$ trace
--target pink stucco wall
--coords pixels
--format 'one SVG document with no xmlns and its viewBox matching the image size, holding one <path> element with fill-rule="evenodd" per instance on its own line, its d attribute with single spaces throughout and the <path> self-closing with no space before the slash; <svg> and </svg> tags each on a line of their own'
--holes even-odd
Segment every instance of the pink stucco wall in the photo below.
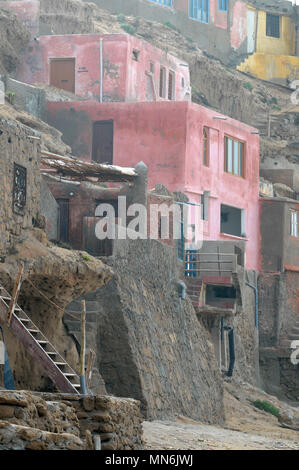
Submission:
<svg viewBox="0 0 299 470">
<path fill-rule="evenodd" d="M 235 3 L 233 9 L 232 18 L 233 20 L 230 32 L 231 45 L 236 51 L 240 47 L 247 37 L 247 6 L 245 2 L 240 0 Z"/>
<path fill-rule="evenodd" d="M 107 35 L 92 34 L 86 35 L 41 36 L 37 41 L 33 41 L 24 56 L 17 74 L 19 80 L 32 84 L 42 83 L 50 84 L 50 60 L 54 58 L 76 58 L 75 73 L 75 91 L 78 96 L 99 100 L 100 90 L 100 39 L 103 39 L 103 101 L 155 101 L 151 79 L 148 74 L 150 70 L 150 62 L 154 63 L 154 79 L 158 95 L 159 89 L 160 65 L 164 66 L 168 72 L 172 70 L 176 74 L 175 84 L 176 88 L 175 99 L 179 101 L 192 99 L 186 93 L 190 88 L 190 80 L 189 67 L 180 65 L 183 61 L 168 54 L 144 41 L 125 34 L 115 34 Z M 138 60 L 133 60 L 133 50 L 137 51 Z"/>
<path fill-rule="evenodd" d="M 71 125 L 73 134 L 79 132 L 78 142 L 74 142 L 78 149 L 77 156 L 87 159 L 91 158 L 92 121 L 114 120 L 114 151 L 113 164 L 133 167 L 141 160 L 149 167 L 149 190 L 157 183 L 161 183 L 171 190 L 179 190 L 185 192 L 193 202 L 200 202 L 200 197 L 203 191 L 210 191 L 209 220 L 204 222 L 204 238 L 210 240 L 233 240 L 244 239 L 220 233 L 220 205 L 225 204 L 245 210 L 246 218 L 245 222 L 247 250 L 246 268 L 251 269 L 258 269 L 259 265 L 259 145 L 259 136 L 253 133 L 253 128 L 228 117 L 224 120 L 214 119 L 219 113 L 193 103 L 184 102 L 136 103 L 111 103 L 75 102 L 71 103 L 48 103 L 48 119 L 50 124 L 58 126 L 67 121 L 68 125 L 62 130 L 66 136 Z M 245 178 L 231 175 L 224 171 L 224 134 L 240 139 L 245 143 L 246 155 Z M 207 168 L 202 164 L 203 126 L 210 127 L 210 164 Z M 73 127 L 78 126 L 78 131 Z"/>
</svg>

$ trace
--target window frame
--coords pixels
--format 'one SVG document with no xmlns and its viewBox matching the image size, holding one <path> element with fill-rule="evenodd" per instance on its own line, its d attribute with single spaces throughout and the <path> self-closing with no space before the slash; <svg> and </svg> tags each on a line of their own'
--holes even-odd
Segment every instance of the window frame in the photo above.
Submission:
<svg viewBox="0 0 299 470">
<path fill-rule="evenodd" d="M 202 23 L 209 24 L 210 20 L 210 0 L 189 0 L 189 6 L 188 10 L 189 18 L 194 19 L 192 20 L 198 21 Z M 204 16 L 204 12 L 206 12 L 207 20 L 203 19 Z M 201 12 L 201 18 L 197 17 L 199 12 Z M 196 12 L 196 17 L 194 14 L 195 10 Z M 201 7 L 198 5 L 201 4 Z M 206 5 L 206 10 L 205 8 Z"/>
<path fill-rule="evenodd" d="M 211 166 L 210 165 L 210 136 L 209 127 L 205 126 L 203 128 L 203 165 L 207 167 Z M 205 135 L 206 132 L 206 137 Z"/>
<path fill-rule="evenodd" d="M 295 238 L 299 238 L 299 211 L 294 209 L 290 209 L 291 216 L 290 219 L 290 236 Z M 297 216 L 294 218 L 296 219 L 294 222 L 293 217 L 293 216 Z"/>
<path fill-rule="evenodd" d="M 166 6 L 170 8 L 174 7 L 173 6 L 173 0 L 147 0 L 150 1 L 162 6 Z"/>
<path fill-rule="evenodd" d="M 228 0 L 218 0 L 218 10 L 224 12 L 228 12 Z"/>
<path fill-rule="evenodd" d="M 224 137 L 224 172 L 233 176 L 245 179 L 246 177 L 246 142 L 234 137 L 227 134 L 225 134 Z M 242 145 L 243 150 L 242 153 L 242 174 L 237 173 L 237 175 L 234 171 L 235 158 L 234 151 L 235 148 L 234 143 L 236 142 Z M 232 171 L 228 171 L 228 139 L 232 140 L 233 144 L 232 149 Z M 240 160 L 238 159 L 239 164 L 237 165 L 240 166 Z"/>
<path fill-rule="evenodd" d="M 277 14 L 267 12 L 266 15 L 266 30 L 265 34 L 268 38 L 269 37 L 276 39 L 281 39 L 281 16 Z M 270 17 L 275 18 L 273 17 L 278 18 L 278 35 L 274 34 L 269 34 L 269 28 L 270 27 L 271 27 L 268 22 L 268 21 Z M 268 24 L 269 26 L 268 28 Z"/>
</svg>

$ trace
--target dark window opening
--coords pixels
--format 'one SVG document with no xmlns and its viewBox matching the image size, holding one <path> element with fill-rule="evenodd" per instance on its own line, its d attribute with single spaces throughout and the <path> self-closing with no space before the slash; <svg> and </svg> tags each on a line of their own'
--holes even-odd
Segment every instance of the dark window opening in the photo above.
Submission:
<svg viewBox="0 0 299 470">
<path fill-rule="evenodd" d="M 266 35 L 271 37 L 280 38 L 280 16 L 278 15 L 267 13 L 266 20 Z"/>
<path fill-rule="evenodd" d="M 139 61 L 139 59 L 140 51 L 135 49 L 133 49 L 132 54 L 132 59 L 135 61 Z"/>
<path fill-rule="evenodd" d="M 99 121 L 93 123 L 92 153 L 92 160 L 98 163 L 102 163 L 113 164 L 113 121 Z"/>
<path fill-rule="evenodd" d="M 25 206 L 26 206 L 27 182 L 27 172 L 26 168 L 18 164 L 14 163 L 14 169 L 13 192 L 13 211 L 17 214 L 24 215 Z"/>
<path fill-rule="evenodd" d="M 244 210 L 237 208 L 221 204 L 221 227 L 220 232 L 223 233 L 241 237 L 245 237 L 244 222 L 244 214 L 245 214 Z"/>
<path fill-rule="evenodd" d="M 236 300 L 236 290 L 233 286 L 217 285 L 206 285 L 206 291 L 205 302 L 207 305 L 216 306 L 223 308 L 233 308 Z"/>
</svg>

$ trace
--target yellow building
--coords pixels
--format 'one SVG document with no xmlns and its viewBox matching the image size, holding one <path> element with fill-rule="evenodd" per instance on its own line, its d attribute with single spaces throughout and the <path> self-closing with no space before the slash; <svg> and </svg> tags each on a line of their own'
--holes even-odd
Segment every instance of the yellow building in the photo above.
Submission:
<svg viewBox="0 0 299 470">
<path fill-rule="evenodd" d="M 296 25 L 298 18 L 296 9 L 291 2 L 284 0 L 249 0 L 247 8 L 247 48 L 248 56 L 243 63 L 238 66 L 238 70 L 249 73 L 259 78 L 283 84 L 288 84 L 299 78 L 299 60 L 297 46 L 297 30 Z"/>
</svg>

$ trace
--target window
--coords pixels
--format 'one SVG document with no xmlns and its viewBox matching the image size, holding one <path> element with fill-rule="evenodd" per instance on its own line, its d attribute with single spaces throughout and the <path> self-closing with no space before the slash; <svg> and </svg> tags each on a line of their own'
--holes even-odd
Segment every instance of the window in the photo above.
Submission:
<svg viewBox="0 0 299 470">
<path fill-rule="evenodd" d="M 209 166 L 209 129 L 206 127 L 204 127 L 203 130 L 203 163 L 205 166 Z"/>
<path fill-rule="evenodd" d="M 228 0 L 218 0 L 218 9 L 221 11 L 228 11 Z"/>
<path fill-rule="evenodd" d="M 150 1 L 163 5 L 171 7 L 173 6 L 173 0 L 150 0 Z"/>
<path fill-rule="evenodd" d="M 161 98 L 165 98 L 166 92 L 166 69 L 163 67 L 161 67 L 160 70 L 160 82 L 159 91 L 159 95 Z"/>
<path fill-rule="evenodd" d="M 151 61 L 150 64 L 150 73 L 153 74 L 154 74 L 154 71 L 155 67 L 154 62 Z"/>
<path fill-rule="evenodd" d="M 299 237 L 298 224 L 298 216 L 299 212 L 297 211 L 291 211 L 291 223 L 290 232 L 291 236 L 298 237 Z"/>
<path fill-rule="evenodd" d="M 245 210 L 222 204 L 220 209 L 221 211 L 220 217 L 221 221 L 220 228 L 220 232 L 223 233 L 232 235 L 240 237 L 246 237 L 245 232 Z"/>
<path fill-rule="evenodd" d="M 245 177 L 245 147 L 244 143 L 226 136 L 225 137 L 224 143 L 225 147 L 224 151 L 225 157 L 225 161 L 224 168 L 225 172 L 230 173 L 237 176 Z"/>
<path fill-rule="evenodd" d="M 133 49 L 132 54 L 132 59 L 135 61 L 139 61 L 139 59 L 140 51 L 135 49 Z"/>
<path fill-rule="evenodd" d="M 209 0 L 189 0 L 189 16 L 194 19 L 203 22 L 208 23 L 209 21 Z"/>
<path fill-rule="evenodd" d="M 280 17 L 279 15 L 271 14 L 267 13 L 266 20 L 266 35 L 272 37 L 276 38 L 280 38 Z"/>
<path fill-rule="evenodd" d="M 17 214 L 24 215 L 24 211 L 26 203 L 27 183 L 27 172 L 26 168 L 18 164 L 14 163 L 14 169 L 13 192 L 13 211 Z"/>
<path fill-rule="evenodd" d="M 169 71 L 168 84 L 168 99 L 170 100 L 174 100 L 175 98 L 175 73 L 171 71 Z"/>
</svg>

